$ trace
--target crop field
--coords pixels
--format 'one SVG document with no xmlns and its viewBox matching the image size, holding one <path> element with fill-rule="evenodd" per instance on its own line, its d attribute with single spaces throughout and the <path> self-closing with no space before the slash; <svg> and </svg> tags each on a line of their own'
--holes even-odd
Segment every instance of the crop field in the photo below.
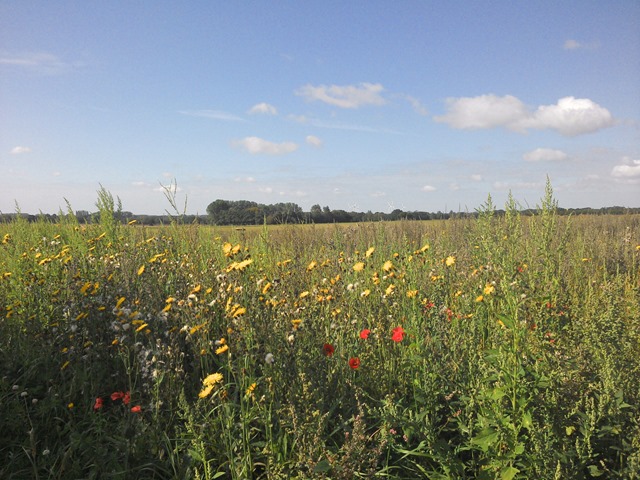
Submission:
<svg viewBox="0 0 640 480">
<path fill-rule="evenodd" d="M 15 221 L 0 226 L 0 479 L 332 479 L 377 478 L 400 479 L 521 479 L 640 478 L 640 215 L 562 217 L 549 193 L 535 216 L 522 217 L 511 202 L 499 216 L 489 198 L 476 219 L 237 228 L 173 224 L 157 227 L 120 224 L 103 211 L 100 223 L 83 225 L 68 215 L 60 223 Z"/>
</svg>

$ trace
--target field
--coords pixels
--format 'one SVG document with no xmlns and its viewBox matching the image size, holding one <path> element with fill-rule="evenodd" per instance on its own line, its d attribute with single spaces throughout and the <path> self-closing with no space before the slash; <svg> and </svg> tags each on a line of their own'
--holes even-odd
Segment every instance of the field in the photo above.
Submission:
<svg viewBox="0 0 640 480">
<path fill-rule="evenodd" d="M 0 479 L 208 479 L 501 478 L 640 478 L 640 215 L 559 217 L 553 198 L 547 194 L 536 217 L 521 217 L 512 202 L 499 217 L 489 199 L 477 219 L 314 226 L 287 226 L 240 229 L 173 224 L 158 228 L 119 224 L 104 213 L 99 224 L 81 225 L 70 215 L 61 223 L 15 221 L 0 228 Z"/>
</svg>

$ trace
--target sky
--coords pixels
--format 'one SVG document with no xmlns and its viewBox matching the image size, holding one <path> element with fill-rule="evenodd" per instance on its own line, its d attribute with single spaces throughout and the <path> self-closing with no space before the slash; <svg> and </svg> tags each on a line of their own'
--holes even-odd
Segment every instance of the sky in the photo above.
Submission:
<svg viewBox="0 0 640 480">
<path fill-rule="evenodd" d="M 640 2 L 636 0 L 490 1 L 206 1 L 60 1 L 0 0 L 0 212 L 55 213 L 71 209 L 96 211 L 97 192 L 103 187 L 121 201 L 123 210 L 141 214 L 162 214 L 171 209 L 165 194 L 172 193 L 181 211 L 202 215 L 215 199 L 248 200 L 266 204 L 294 201 L 307 212 L 314 204 L 350 211 L 476 211 L 490 196 L 500 208 L 510 195 L 524 208 L 539 205 L 548 178 L 561 208 L 620 206 L 640 207 Z"/>
</svg>

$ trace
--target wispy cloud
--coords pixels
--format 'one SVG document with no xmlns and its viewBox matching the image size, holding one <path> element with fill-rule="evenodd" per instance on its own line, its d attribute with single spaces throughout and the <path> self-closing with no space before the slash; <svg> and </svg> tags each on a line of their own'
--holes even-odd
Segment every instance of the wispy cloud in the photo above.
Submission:
<svg viewBox="0 0 640 480">
<path fill-rule="evenodd" d="M 431 185 L 424 185 L 421 190 L 424 192 L 432 192 L 436 190 L 436 187 L 435 187 Z"/>
<path fill-rule="evenodd" d="M 574 39 L 567 39 L 563 45 L 563 49 L 567 50 L 588 49 L 595 49 L 599 47 L 599 42 L 595 42 L 587 43 L 580 42 Z"/>
<path fill-rule="evenodd" d="M 263 102 L 255 105 L 247 112 L 252 115 L 257 114 L 277 115 L 278 112 L 275 106 Z"/>
<path fill-rule="evenodd" d="M 306 143 L 317 148 L 321 147 L 323 143 L 321 139 L 316 136 L 312 135 L 308 135 L 305 139 Z"/>
<path fill-rule="evenodd" d="M 242 122 L 247 121 L 241 117 L 234 114 L 218 110 L 182 110 L 177 113 L 188 116 L 208 118 L 216 120 L 227 121 L 233 121 Z"/>
<path fill-rule="evenodd" d="M 422 103 L 420 100 L 410 95 L 401 94 L 397 96 L 407 101 L 412 107 L 414 111 L 420 115 L 424 116 L 428 114 L 428 110 Z"/>
<path fill-rule="evenodd" d="M 453 128 L 460 129 L 488 129 L 498 127 L 502 127 L 515 131 L 524 132 L 529 129 L 547 129 L 554 130 L 565 136 L 574 136 L 594 132 L 614 125 L 615 121 L 612 115 L 608 110 L 589 99 L 584 98 L 566 97 L 559 99 L 557 103 L 552 105 L 541 105 L 531 112 L 520 99 L 510 95 L 500 97 L 493 94 L 474 97 L 448 98 L 446 102 L 447 110 L 446 115 L 433 117 L 435 121 L 447 124 Z"/>
<path fill-rule="evenodd" d="M 523 159 L 530 162 L 551 161 L 561 161 L 567 159 L 568 155 L 564 151 L 555 149 L 543 148 L 538 148 L 530 152 L 528 152 L 523 155 Z"/>
<path fill-rule="evenodd" d="M 390 134 L 403 135 L 404 133 L 399 131 L 383 128 L 372 127 L 364 125 L 350 124 L 335 122 L 327 122 L 315 119 L 305 119 L 305 124 L 320 128 L 343 130 L 373 133 L 386 133 Z"/>
<path fill-rule="evenodd" d="M 298 144 L 290 142 L 275 143 L 255 136 L 251 136 L 243 139 L 232 142 L 233 145 L 241 148 L 253 155 L 257 154 L 278 155 L 282 155 L 291 153 L 298 149 Z"/>
<path fill-rule="evenodd" d="M 308 84 L 296 90 L 295 94 L 304 98 L 308 101 L 319 101 L 342 108 L 349 109 L 353 109 L 368 105 L 383 105 L 387 102 L 381 95 L 384 89 L 381 84 L 361 83 L 357 85 L 348 85 L 344 86 L 332 85 L 328 86 L 324 85 L 315 86 Z"/>
<path fill-rule="evenodd" d="M 15 155 L 29 153 L 32 151 L 30 147 L 22 146 L 17 146 L 12 149 L 11 148 L 10 154 Z"/>
<path fill-rule="evenodd" d="M 57 56 L 53 54 L 44 52 L 34 52 L 36 53 L 12 54 L 0 53 L 0 65 L 26 70 L 35 73 L 46 75 L 54 75 L 66 73 L 74 68 L 80 67 L 84 65 L 82 62 L 66 62 L 62 60 Z"/>
</svg>

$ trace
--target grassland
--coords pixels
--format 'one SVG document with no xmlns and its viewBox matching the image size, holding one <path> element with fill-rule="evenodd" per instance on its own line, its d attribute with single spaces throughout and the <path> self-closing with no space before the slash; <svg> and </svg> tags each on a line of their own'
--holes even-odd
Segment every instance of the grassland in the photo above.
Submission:
<svg viewBox="0 0 640 480">
<path fill-rule="evenodd" d="M 0 228 L 0 479 L 256 478 L 409 479 L 422 478 L 640 478 L 640 216 L 558 217 L 552 196 L 546 196 L 537 216 L 522 219 L 511 202 L 499 218 L 489 200 L 476 220 L 261 227 L 241 229 L 172 224 L 161 228 L 117 224 L 104 215 L 101 225 L 78 225 L 71 216 L 58 224 L 17 220 Z"/>
</svg>

